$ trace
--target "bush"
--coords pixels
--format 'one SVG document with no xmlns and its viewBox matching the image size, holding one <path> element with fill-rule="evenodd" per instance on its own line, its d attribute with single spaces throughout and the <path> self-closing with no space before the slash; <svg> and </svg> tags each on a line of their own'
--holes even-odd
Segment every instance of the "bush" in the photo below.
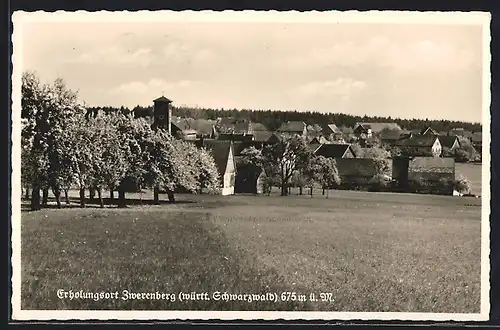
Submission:
<svg viewBox="0 0 500 330">
<path fill-rule="evenodd" d="M 471 186 L 470 182 L 465 176 L 461 175 L 460 175 L 458 179 L 455 180 L 454 185 L 454 189 L 460 193 L 465 194 L 470 194 L 471 190 Z"/>
<path fill-rule="evenodd" d="M 375 175 L 369 182 L 369 190 L 372 191 L 388 191 L 391 186 L 391 180 L 388 176 L 381 174 L 377 175 Z"/>
</svg>

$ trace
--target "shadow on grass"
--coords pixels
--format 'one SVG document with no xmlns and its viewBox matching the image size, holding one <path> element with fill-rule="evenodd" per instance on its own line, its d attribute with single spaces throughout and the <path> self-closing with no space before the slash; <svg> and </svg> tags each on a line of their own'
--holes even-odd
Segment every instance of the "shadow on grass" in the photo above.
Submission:
<svg viewBox="0 0 500 330">
<path fill-rule="evenodd" d="M 289 291 L 290 287 L 274 268 L 268 268 L 259 263 L 254 255 L 238 248 L 214 222 L 209 214 L 202 215 L 186 212 L 157 212 L 145 214 L 134 211 L 115 213 L 111 209 L 110 213 L 94 212 L 87 214 L 72 213 L 49 218 L 45 221 L 26 221 L 22 233 L 22 309 L 119 310 L 228 310 L 234 311 L 253 310 L 308 310 L 312 307 L 306 302 L 289 301 L 279 302 L 252 300 L 242 300 L 243 296 L 233 296 L 232 300 L 215 300 L 213 293 L 246 294 L 276 294 L 279 298 L 282 292 Z M 123 289 L 136 293 L 157 293 L 172 294 L 174 299 L 124 299 Z M 62 299 L 56 294 L 60 290 L 90 293 L 87 299 Z M 181 292 L 206 294 L 209 300 L 178 299 Z M 117 299 L 104 299 L 94 295 L 101 292 L 117 292 Z M 36 218 L 41 213 L 32 213 L 30 217 Z"/>
<path fill-rule="evenodd" d="M 167 200 L 160 200 L 157 204 L 151 199 L 147 199 L 127 198 L 125 207 L 119 207 L 124 208 L 132 206 L 170 205 L 186 205 L 199 203 L 195 200 L 185 199 L 177 200 L 173 203 Z M 70 204 L 67 204 L 65 200 L 61 200 L 61 209 L 78 209 L 82 208 L 80 205 L 80 199 L 72 197 L 73 198 L 69 198 Z M 94 199 L 86 198 L 85 201 L 85 208 L 93 209 L 94 208 L 101 209 L 99 199 L 95 198 Z M 117 199 L 103 198 L 103 204 L 105 208 L 119 208 L 117 204 L 118 200 Z M 41 206 L 42 209 L 58 209 L 55 198 L 49 196 L 48 201 L 49 204 Z M 23 198 L 21 202 L 21 211 L 26 212 L 31 211 L 31 204 L 30 200 Z"/>
</svg>

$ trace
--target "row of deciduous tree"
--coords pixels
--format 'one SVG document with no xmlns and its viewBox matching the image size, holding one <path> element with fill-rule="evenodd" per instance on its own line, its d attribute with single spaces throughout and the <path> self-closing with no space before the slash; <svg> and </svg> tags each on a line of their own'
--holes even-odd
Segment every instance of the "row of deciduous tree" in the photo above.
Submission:
<svg viewBox="0 0 500 330">
<path fill-rule="evenodd" d="M 278 142 L 268 145 L 261 149 L 250 147 L 242 151 L 241 156 L 241 162 L 245 164 L 250 164 L 260 169 L 263 173 L 263 184 L 265 192 L 269 193 L 272 187 L 280 187 L 282 196 L 288 195 L 290 186 L 307 187 L 311 189 L 316 183 L 322 186 L 324 189 L 331 188 L 341 183 L 335 159 L 314 155 L 311 149 L 308 147 L 306 139 L 297 135 L 292 136 L 285 136 Z"/>
<path fill-rule="evenodd" d="M 61 207 L 61 193 L 65 194 L 66 202 L 69 203 L 68 191 L 75 186 L 80 190 L 80 206 L 85 207 L 85 189 L 97 191 L 101 206 L 103 206 L 102 190 L 109 190 L 113 200 L 113 191 L 118 191 L 117 206 L 126 206 L 125 193 L 131 187 L 126 184 L 131 183 L 138 189 L 148 187 L 154 189 L 154 199 L 158 203 L 159 190 L 165 190 L 170 201 L 175 201 L 174 192 L 178 187 L 193 192 L 199 192 L 204 188 L 210 191 L 216 191 L 219 187 L 219 175 L 212 155 L 206 150 L 197 148 L 191 143 L 174 139 L 164 130 L 155 130 L 143 119 L 138 119 L 119 113 L 89 118 L 85 117 L 86 110 L 80 104 L 77 93 L 67 88 L 63 80 L 58 78 L 53 84 L 42 84 L 35 72 L 25 72 L 22 78 L 22 183 L 27 192 L 31 191 L 31 209 L 36 210 L 46 203 L 49 190 L 54 194 L 58 207 Z"/>
</svg>

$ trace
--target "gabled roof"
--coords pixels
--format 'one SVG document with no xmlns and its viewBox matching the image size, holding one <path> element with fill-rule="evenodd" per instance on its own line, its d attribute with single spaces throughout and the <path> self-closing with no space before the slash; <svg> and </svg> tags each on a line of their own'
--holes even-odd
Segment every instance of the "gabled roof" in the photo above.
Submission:
<svg viewBox="0 0 500 330">
<path fill-rule="evenodd" d="M 233 147 L 231 141 L 223 141 L 211 139 L 207 139 L 197 143 L 198 145 L 203 147 L 207 149 L 212 155 L 220 175 L 222 175 L 226 172 L 229 156 L 232 151 L 233 153 Z M 233 161 L 234 163 L 234 156 Z"/>
<path fill-rule="evenodd" d="M 176 126 L 179 130 L 183 131 L 188 130 L 196 130 L 197 134 L 206 135 L 210 135 L 214 126 L 215 122 L 210 120 L 200 119 L 187 118 L 183 118 L 172 116 L 171 123 Z"/>
<path fill-rule="evenodd" d="M 154 100 L 152 101 L 154 102 L 163 102 L 172 103 L 173 101 L 163 96 L 162 96 Z"/>
<path fill-rule="evenodd" d="M 354 154 L 349 144 L 322 144 L 315 150 L 315 154 L 319 156 L 323 156 L 329 158 L 342 158 L 345 154 L 349 150 Z"/>
<path fill-rule="evenodd" d="M 425 127 L 427 128 L 422 129 L 420 133 L 420 134 L 424 135 L 429 134 L 435 135 L 439 135 L 437 131 L 436 131 L 430 127 Z"/>
<path fill-rule="evenodd" d="M 438 137 L 433 135 L 415 135 L 405 139 L 400 140 L 396 143 L 398 146 L 417 147 L 432 147 Z"/>
<path fill-rule="evenodd" d="M 329 124 L 325 124 L 321 125 L 322 129 L 322 133 L 326 135 L 335 134 L 340 134 L 343 132 L 333 123 Z"/>
<path fill-rule="evenodd" d="M 289 121 L 287 122 L 282 124 L 278 130 L 278 131 L 283 132 L 303 132 L 304 130 L 307 126 L 305 122 L 299 121 Z"/>
<path fill-rule="evenodd" d="M 318 150 L 317 149 L 322 145 L 319 143 L 312 143 L 308 144 L 309 149 L 314 153 Z"/>
<path fill-rule="evenodd" d="M 371 129 L 372 133 L 379 133 L 383 130 L 386 129 L 401 130 L 401 128 L 397 123 L 389 122 L 387 123 L 357 123 L 356 126 L 361 126 L 365 129 Z"/>
<path fill-rule="evenodd" d="M 440 142 L 443 147 L 451 148 L 455 143 L 455 142 L 459 142 L 457 137 L 455 136 L 451 136 L 446 135 L 442 136 L 438 136 L 438 138 Z"/>
</svg>

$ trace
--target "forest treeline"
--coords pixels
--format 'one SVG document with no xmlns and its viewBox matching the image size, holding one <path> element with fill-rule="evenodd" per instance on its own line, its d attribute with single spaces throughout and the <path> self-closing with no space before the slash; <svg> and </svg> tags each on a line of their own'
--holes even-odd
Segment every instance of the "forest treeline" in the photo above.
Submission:
<svg viewBox="0 0 500 330">
<path fill-rule="evenodd" d="M 276 130 L 283 122 L 290 121 L 302 121 L 309 125 L 328 123 L 333 123 L 339 126 L 354 127 L 357 122 L 394 122 L 398 124 L 403 128 L 410 130 L 417 129 L 422 129 L 430 126 L 437 131 L 448 131 L 454 128 L 461 128 L 473 132 L 480 132 L 482 128 L 480 123 L 474 123 L 458 121 L 446 120 L 414 119 L 406 119 L 376 116 L 357 116 L 340 113 L 324 113 L 309 111 L 286 111 L 272 110 L 226 109 L 200 108 L 180 106 L 181 107 L 173 107 L 172 111 L 174 116 L 214 120 L 218 118 L 231 117 L 246 119 L 263 124 L 271 130 Z M 133 113 L 135 117 L 145 117 L 154 115 L 152 106 L 145 107 L 141 106 L 137 106 L 132 109 L 123 106 L 119 108 L 106 106 L 107 107 L 90 107 L 89 110 L 101 110 L 105 112 L 114 112 L 119 111 L 126 114 Z"/>
</svg>

